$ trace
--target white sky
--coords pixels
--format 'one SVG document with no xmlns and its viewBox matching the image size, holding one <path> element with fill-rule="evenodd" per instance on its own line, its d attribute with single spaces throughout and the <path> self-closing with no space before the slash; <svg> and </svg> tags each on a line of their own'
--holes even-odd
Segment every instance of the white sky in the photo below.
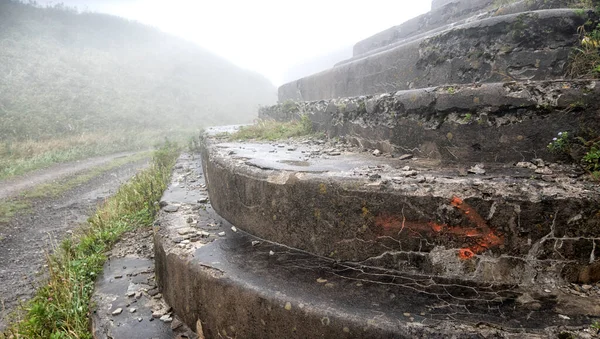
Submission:
<svg viewBox="0 0 600 339">
<path fill-rule="evenodd" d="M 316 0 L 277 1 L 269 0 L 211 0 L 169 0 L 59 0 L 66 5 L 75 6 L 79 9 L 114 14 L 154 26 L 166 32 L 196 43 L 214 53 L 224 57 L 240 67 L 263 74 L 277 86 L 281 84 L 286 69 L 307 60 L 355 43 L 380 31 L 403 22 L 429 10 L 431 6 L 431 0 L 372 0 L 368 1 Z"/>
</svg>

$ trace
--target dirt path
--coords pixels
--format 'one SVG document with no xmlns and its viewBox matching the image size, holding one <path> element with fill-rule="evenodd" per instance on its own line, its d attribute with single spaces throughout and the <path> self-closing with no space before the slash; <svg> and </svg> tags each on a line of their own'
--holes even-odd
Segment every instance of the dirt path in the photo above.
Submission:
<svg viewBox="0 0 600 339">
<path fill-rule="evenodd" d="M 31 210 L 15 217 L 7 224 L 0 224 L 0 333 L 8 323 L 7 315 L 23 301 L 29 299 L 33 294 L 40 280 L 45 262 L 45 255 L 52 245 L 57 243 L 69 232 L 85 221 L 99 203 L 115 192 L 120 185 L 128 180 L 138 171 L 147 165 L 148 158 L 140 161 L 132 162 L 105 172 L 85 183 L 66 192 L 60 198 L 48 198 L 35 200 Z M 96 167 L 128 154 L 118 154 L 110 156 L 86 160 L 70 164 L 65 164 L 31 174 L 24 178 L 20 178 L 1 183 L 0 198 L 17 194 L 36 185 L 71 176 L 83 170 Z"/>
<path fill-rule="evenodd" d="M 129 152 L 125 152 L 104 156 L 91 158 L 83 160 L 67 163 L 55 165 L 51 167 L 26 174 L 18 177 L 5 180 L 0 180 L 0 200 L 17 195 L 24 190 L 29 189 L 37 185 L 59 179 L 76 173 L 88 169 L 102 165 L 118 158 L 125 157 L 136 153 Z"/>
</svg>

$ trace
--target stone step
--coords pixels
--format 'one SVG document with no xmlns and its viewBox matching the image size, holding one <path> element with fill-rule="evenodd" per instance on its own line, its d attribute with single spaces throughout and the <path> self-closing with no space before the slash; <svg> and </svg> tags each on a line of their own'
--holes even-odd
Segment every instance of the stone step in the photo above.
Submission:
<svg viewBox="0 0 600 339">
<path fill-rule="evenodd" d="M 588 20 L 588 14 L 574 9 L 551 9 L 498 16 L 467 23 L 429 36 L 423 37 L 335 67 L 329 70 L 285 84 L 279 88 L 279 102 L 288 100 L 309 101 L 363 95 L 434 86 L 441 84 L 460 84 L 496 82 L 510 80 L 536 80 L 559 79 L 565 75 L 569 53 L 579 43 L 578 28 Z"/>
<path fill-rule="evenodd" d="M 438 160 L 443 163 L 456 164 L 474 162 L 498 163 L 517 162 L 541 157 L 550 160 L 558 160 L 565 155 L 551 153 L 547 146 L 559 132 L 568 132 L 576 136 L 588 130 L 600 131 L 599 103 L 600 87 L 597 81 L 540 81 L 444 86 L 376 95 L 307 102 L 290 102 L 260 109 L 259 118 L 289 121 L 305 116 L 309 117 L 315 129 L 331 137 L 341 137 L 363 148 L 376 148 L 387 153 L 412 153 L 416 156 Z"/>
<path fill-rule="evenodd" d="M 353 51 L 353 58 L 339 63 L 343 64 L 353 60 L 383 51 L 411 41 L 415 39 L 430 36 L 457 26 L 491 17 L 547 9 L 568 8 L 575 5 L 572 1 L 525 0 L 512 2 L 504 4 L 494 0 L 453 0 L 441 2 L 433 1 L 431 11 L 400 24 L 378 33 L 355 44 Z"/>
<path fill-rule="evenodd" d="M 524 287 L 502 284 L 490 285 L 426 275 L 418 275 L 348 263 L 314 255 L 261 239 L 242 231 L 218 215 L 207 201 L 199 162 L 188 157 L 180 159 L 171 185 L 163 197 L 163 208 L 155 227 L 156 274 L 163 296 L 185 323 L 196 330 L 199 338 L 413 338 L 417 337 L 436 338 L 543 338 L 561 335 L 591 335 L 589 327 L 599 316 L 598 287 L 590 286 L 569 288 L 540 286 Z M 227 188 L 235 201 L 235 196 L 268 195 L 269 191 L 258 185 L 244 192 L 241 180 Z M 211 201 L 219 200 L 212 182 L 219 179 L 210 173 L 208 184 Z M 245 205 L 250 209 L 260 209 L 261 205 Z M 300 219 L 296 228 L 305 227 Z M 293 198 L 296 191 L 290 191 L 288 197 Z M 281 234 L 291 230 L 280 228 Z"/>
<path fill-rule="evenodd" d="M 600 241 L 600 187 L 578 177 L 576 167 L 554 164 L 514 164 L 473 164 L 462 167 L 444 167 L 428 159 L 378 157 L 345 143 L 321 144 L 309 141 L 291 144 L 234 143 L 208 138 L 202 154 L 212 205 L 219 214 L 237 227 L 257 236 L 320 256 L 406 272 L 488 283 L 543 284 L 599 280 L 600 266 L 595 260 L 600 254 L 596 241 Z"/>
</svg>

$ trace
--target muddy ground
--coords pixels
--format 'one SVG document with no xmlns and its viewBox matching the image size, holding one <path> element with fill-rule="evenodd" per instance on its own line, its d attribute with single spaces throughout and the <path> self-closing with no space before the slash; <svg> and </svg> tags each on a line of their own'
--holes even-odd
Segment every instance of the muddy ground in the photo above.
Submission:
<svg viewBox="0 0 600 339">
<path fill-rule="evenodd" d="M 46 254 L 69 233 L 78 226 L 85 222 L 99 204 L 116 191 L 120 185 L 127 181 L 138 171 L 148 165 L 148 158 L 109 170 L 85 183 L 67 191 L 58 198 L 47 198 L 35 200 L 32 209 L 18 215 L 9 222 L 0 225 L 0 332 L 8 325 L 9 315 L 17 306 L 31 297 L 43 276 Z M 0 183 L 0 197 L 14 196 L 20 192 L 37 184 L 47 183 L 57 179 L 63 179 L 104 164 L 123 155 L 122 154 L 65 164 Z"/>
</svg>

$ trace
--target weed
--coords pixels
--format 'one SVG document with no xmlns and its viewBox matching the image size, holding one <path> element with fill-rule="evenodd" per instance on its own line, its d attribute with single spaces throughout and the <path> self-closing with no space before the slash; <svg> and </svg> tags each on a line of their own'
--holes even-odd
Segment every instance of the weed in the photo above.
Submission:
<svg viewBox="0 0 600 339">
<path fill-rule="evenodd" d="M 571 157 L 574 161 L 579 163 L 590 175 L 592 180 L 597 181 L 600 179 L 600 137 L 594 137 L 587 139 L 583 137 L 579 136 L 572 138 L 568 132 L 559 132 L 557 137 L 553 138 L 553 141 L 549 143 L 548 148 L 551 152 L 565 154 Z M 578 159 L 574 159 L 571 150 L 574 148 L 583 150 L 583 156 L 577 156 Z"/>
<path fill-rule="evenodd" d="M 569 150 L 570 142 L 569 137 L 569 133 L 567 132 L 559 132 L 557 137 L 554 137 L 552 142 L 549 143 L 547 147 L 551 152 L 558 153 L 567 153 Z"/>
<path fill-rule="evenodd" d="M 172 143 L 168 143 L 154 153 L 151 167 L 139 173 L 129 182 L 121 187 L 115 195 L 106 201 L 88 221 L 87 225 L 76 233 L 72 238 L 65 239 L 48 259 L 49 278 L 47 283 L 40 288 L 34 297 L 25 307 L 26 314 L 21 321 L 12 325 L 4 337 L 11 338 L 21 337 L 28 338 L 92 338 L 89 328 L 89 301 L 92 295 L 95 277 L 100 273 L 105 259 L 104 253 L 116 242 L 123 233 L 134 228 L 150 226 L 159 207 L 157 202 L 166 187 L 178 152 Z"/>
<path fill-rule="evenodd" d="M 306 115 L 302 115 L 300 120 L 288 122 L 279 122 L 271 120 L 262 120 L 253 125 L 241 127 L 239 131 L 229 136 L 229 140 L 247 140 L 251 139 L 262 140 L 272 140 L 286 139 L 292 137 L 297 137 L 309 135 L 313 133 L 313 127 L 310 118 Z"/>
<path fill-rule="evenodd" d="M 447 90 L 448 94 L 451 94 L 452 95 L 456 93 L 456 89 L 455 88 L 451 86 L 452 87 L 448 87 Z"/>
<path fill-rule="evenodd" d="M 9 200 L 5 201 L 0 201 L 0 224 L 9 222 L 16 214 L 23 212 L 30 208 L 31 204 L 29 202 L 20 200 Z"/>
</svg>

